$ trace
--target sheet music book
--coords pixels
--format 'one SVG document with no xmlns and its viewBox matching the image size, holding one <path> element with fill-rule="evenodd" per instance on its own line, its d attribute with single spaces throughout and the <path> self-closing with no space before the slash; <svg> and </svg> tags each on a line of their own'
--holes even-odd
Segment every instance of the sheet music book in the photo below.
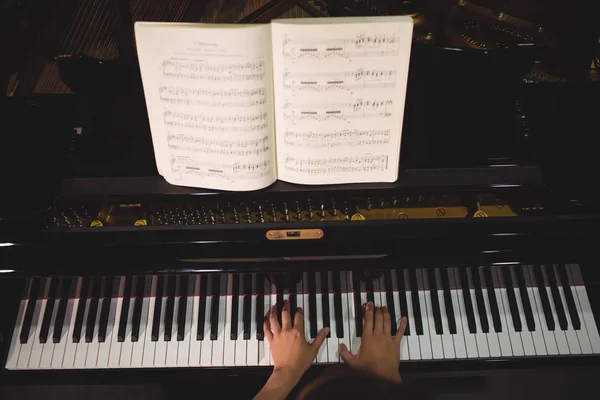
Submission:
<svg viewBox="0 0 600 400">
<path fill-rule="evenodd" d="M 404 16 L 379 17 L 285 19 L 262 25 L 237 25 L 136 22 L 135 33 L 140 66 L 158 171 L 170 184 L 223 190 L 246 191 L 265 188 L 278 179 L 296 184 L 334 184 L 397 181 L 402 128 L 413 25 L 412 18 Z"/>
</svg>

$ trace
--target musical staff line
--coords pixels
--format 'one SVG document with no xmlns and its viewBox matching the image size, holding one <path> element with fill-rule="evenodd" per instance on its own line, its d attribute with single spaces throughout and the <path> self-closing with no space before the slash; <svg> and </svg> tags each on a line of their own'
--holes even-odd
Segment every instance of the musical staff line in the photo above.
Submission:
<svg viewBox="0 0 600 400">
<path fill-rule="evenodd" d="M 349 90 L 355 88 L 395 88 L 396 84 L 396 70 L 361 69 L 353 71 L 347 71 L 323 73 L 290 73 L 287 69 L 284 71 L 283 82 L 284 89 L 295 91 L 302 91 L 306 90 L 319 92 L 323 91 L 340 90 Z"/>
<path fill-rule="evenodd" d="M 299 158 L 292 156 L 286 156 L 284 160 L 284 167 L 286 171 L 291 172 L 305 173 L 313 175 L 344 173 L 354 173 L 378 171 L 385 171 L 388 167 L 388 156 L 383 154 L 376 155 L 353 156 L 322 158 Z"/>
<path fill-rule="evenodd" d="M 253 114 L 243 115 L 235 114 L 237 115 L 221 115 L 201 114 L 177 112 L 166 110 L 163 113 L 164 121 L 167 126 L 171 122 L 183 121 L 193 123 L 215 123 L 219 124 L 228 123 L 245 123 L 262 122 L 267 120 L 267 112 L 262 112 Z"/>
<path fill-rule="evenodd" d="M 267 160 L 258 162 L 241 163 L 237 161 L 229 164 L 204 163 L 198 162 L 188 157 L 182 156 L 171 156 L 171 170 L 177 177 L 190 176 L 224 179 L 232 181 L 247 180 L 254 180 L 271 174 L 271 161 Z"/>
<path fill-rule="evenodd" d="M 256 96 L 265 97 L 266 91 L 264 87 L 251 89 L 214 89 L 194 88 L 190 88 L 178 86 L 167 86 L 163 85 L 159 87 L 159 93 L 162 95 L 182 96 L 189 97 L 198 97 L 202 96 L 211 97 L 224 97 L 228 98 L 233 97 L 243 97 L 241 98 Z"/>
<path fill-rule="evenodd" d="M 293 104 L 288 101 L 284 102 L 284 118 L 294 122 L 300 120 L 309 120 L 324 121 L 332 119 L 349 120 L 347 119 L 380 118 L 389 118 L 392 114 L 387 110 L 392 108 L 393 104 L 393 100 L 389 99 L 383 100 L 368 100 L 358 99 L 352 103 L 324 104 Z"/>
<path fill-rule="evenodd" d="M 191 99 L 187 98 L 165 97 L 161 96 L 160 98 L 161 102 L 170 104 L 191 105 L 196 105 L 206 107 L 251 107 L 259 105 L 263 105 L 267 102 L 265 97 L 259 99 L 251 100 L 243 100 L 233 101 L 235 100 L 228 101 Z"/>
<path fill-rule="evenodd" d="M 291 40 L 286 34 L 282 44 L 283 57 L 294 60 L 306 58 L 319 60 L 337 57 L 345 58 L 367 56 L 395 56 L 399 54 L 399 39 L 394 35 L 366 34 L 364 32 L 358 34 L 353 38 L 325 39 L 309 41 L 304 40 L 300 41 Z"/>
<path fill-rule="evenodd" d="M 163 72 L 171 70 L 175 72 L 189 71 L 198 72 L 218 72 L 220 73 L 230 71 L 235 71 L 264 72 L 265 62 L 261 59 L 244 62 L 218 63 L 210 63 L 206 61 L 173 60 L 164 60 L 161 65 Z"/>
<path fill-rule="evenodd" d="M 270 149 L 268 135 L 262 138 L 242 140 L 209 139 L 192 135 L 180 134 L 168 134 L 167 139 L 168 147 L 171 149 L 208 154 L 233 155 L 243 156 L 254 155 L 259 155 L 268 152 Z"/>
<path fill-rule="evenodd" d="M 391 132 L 389 128 L 385 130 L 346 130 L 326 132 L 299 132 L 287 130 L 284 135 L 284 144 L 289 146 L 303 148 L 326 148 L 350 146 L 359 146 L 382 145 L 389 144 Z"/>
</svg>

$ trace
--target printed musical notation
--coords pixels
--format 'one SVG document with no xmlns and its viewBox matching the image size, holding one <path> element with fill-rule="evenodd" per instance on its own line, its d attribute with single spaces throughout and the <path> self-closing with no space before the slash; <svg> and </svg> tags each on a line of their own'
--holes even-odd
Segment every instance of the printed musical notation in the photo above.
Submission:
<svg viewBox="0 0 600 400">
<path fill-rule="evenodd" d="M 286 34 L 282 44 L 283 56 L 293 60 L 306 58 L 319 60 L 338 57 L 345 58 L 367 56 L 396 56 L 399 52 L 399 39 L 394 35 L 371 34 L 359 33 L 353 38 L 325 39 L 309 41 L 303 40 L 292 40 Z"/>
<path fill-rule="evenodd" d="M 261 59 L 245 62 L 217 63 L 211 63 L 204 61 L 176 60 L 166 60 L 162 62 L 161 67 L 163 77 L 190 79 L 215 82 L 229 82 L 250 81 L 263 80 L 265 76 L 265 62 Z"/>
<path fill-rule="evenodd" d="M 271 174 L 271 161 L 267 160 L 258 162 L 251 162 L 245 163 L 235 162 L 228 164 L 202 163 L 185 156 L 171 156 L 171 171 L 178 177 L 189 176 L 215 178 L 233 181 L 258 179 Z"/>
<path fill-rule="evenodd" d="M 178 122 L 201 123 L 214 123 L 218 124 L 233 123 L 242 123 L 246 124 L 250 123 L 263 122 L 267 122 L 267 113 L 265 112 L 243 115 L 238 114 L 234 115 L 218 115 L 199 113 L 193 113 L 177 112 L 166 110 L 163 113 L 164 122 L 168 126 Z"/>
<path fill-rule="evenodd" d="M 295 147 L 308 148 L 326 148 L 350 146 L 358 146 L 385 145 L 390 143 L 390 129 L 384 130 L 346 130 L 327 132 L 299 132 L 287 130 L 284 135 L 284 144 Z"/>
<path fill-rule="evenodd" d="M 161 102 L 170 104 L 191 105 L 195 105 L 205 107 L 251 107 L 259 105 L 264 105 L 266 102 L 266 98 L 264 98 L 253 100 L 232 100 L 228 101 L 192 99 L 186 98 L 160 97 L 160 98 Z"/>
<path fill-rule="evenodd" d="M 286 156 L 284 160 L 284 169 L 289 172 L 305 173 L 313 175 L 348 173 L 362 173 L 376 171 L 385 171 L 388 167 L 388 156 L 383 154 L 378 155 L 352 156 L 324 158 L 300 158 L 292 156 Z"/>
<path fill-rule="evenodd" d="M 375 117 L 382 118 L 389 118 L 392 114 L 388 109 L 392 110 L 393 100 L 389 99 L 381 100 L 367 100 L 359 99 L 352 103 L 326 104 L 294 104 L 287 102 L 283 105 L 284 111 L 284 118 L 294 122 L 300 120 L 309 120 L 324 121 L 334 119 L 341 120 L 371 118 Z"/>
<path fill-rule="evenodd" d="M 356 88 L 395 88 L 396 84 L 396 70 L 361 69 L 353 71 L 321 73 L 291 73 L 286 68 L 283 78 L 283 85 L 285 89 L 296 91 L 314 91 L 319 92 L 323 91 L 346 90 L 350 91 Z"/>
<path fill-rule="evenodd" d="M 167 137 L 167 144 L 170 149 L 208 154 L 231 155 L 243 156 L 264 154 L 268 152 L 270 148 L 269 143 L 269 136 L 255 139 L 239 140 L 211 139 L 183 134 L 169 134 Z"/>
<path fill-rule="evenodd" d="M 249 89 L 214 89 L 192 88 L 177 86 L 167 86 L 163 85 L 159 87 L 159 93 L 166 96 L 187 97 L 214 97 L 237 98 L 237 97 L 246 98 L 257 96 L 264 98 L 266 94 L 266 90 L 265 87 Z"/>
</svg>

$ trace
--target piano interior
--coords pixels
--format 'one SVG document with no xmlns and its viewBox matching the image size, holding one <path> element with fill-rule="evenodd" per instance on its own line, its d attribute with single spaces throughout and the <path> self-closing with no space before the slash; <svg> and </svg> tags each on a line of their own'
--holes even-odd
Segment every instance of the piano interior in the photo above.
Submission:
<svg viewBox="0 0 600 400">
<path fill-rule="evenodd" d="M 0 149 L 0 363 L 0 398 L 87 397 L 95 387 L 98 396 L 181 397 L 194 384 L 217 396 L 253 395 L 271 371 L 272 362 L 261 324 L 271 305 L 280 309 L 284 300 L 305 310 L 305 335 L 313 339 L 320 328 L 332 328 L 309 374 L 309 378 L 340 362 L 339 343 L 358 350 L 362 333 L 362 303 L 388 307 L 393 321 L 405 315 L 409 323 L 401 351 L 400 373 L 441 397 L 590 397 L 600 360 L 600 298 L 597 241 L 600 220 L 595 135 L 598 127 L 600 54 L 598 4 L 557 5 L 553 2 L 476 1 L 251 1 L 125 0 L 21 2 L 2 0 L 1 69 L 0 125 L 4 142 Z M 133 36 L 132 21 L 263 23 L 272 19 L 356 15 L 411 15 L 415 21 L 398 180 L 394 183 L 307 186 L 278 182 L 258 192 L 226 192 L 169 185 L 156 171 Z"/>
</svg>

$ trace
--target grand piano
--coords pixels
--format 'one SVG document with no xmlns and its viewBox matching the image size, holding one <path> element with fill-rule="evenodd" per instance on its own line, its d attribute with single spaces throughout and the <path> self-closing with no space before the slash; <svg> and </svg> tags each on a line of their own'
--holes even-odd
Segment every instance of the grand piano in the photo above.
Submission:
<svg viewBox="0 0 600 400">
<path fill-rule="evenodd" d="M 2 190 L 0 216 L 0 384 L 113 383 L 194 379 L 208 382 L 226 377 L 267 377 L 272 363 L 261 323 L 268 308 L 286 301 L 305 310 L 305 335 L 312 339 L 323 326 L 332 330 L 317 358 L 314 370 L 340 362 L 338 347 L 342 342 L 355 352 L 362 338 L 362 304 L 369 300 L 388 307 L 394 320 L 407 315 L 408 327 L 400 355 L 403 374 L 462 374 L 474 371 L 562 369 L 572 367 L 595 372 L 600 364 L 600 296 L 597 246 L 600 202 L 594 183 L 598 169 L 593 148 L 599 102 L 597 28 L 592 12 L 566 34 L 559 26 L 554 32 L 525 18 L 530 10 L 491 7 L 491 2 L 457 2 L 442 7 L 436 2 L 405 2 L 394 8 L 374 2 L 271 2 L 240 18 L 242 23 L 263 22 L 287 12 L 287 16 L 403 13 L 413 15 L 416 21 L 406 106 L 399 179 L 393 184 L 306 186 L 277 182 L 261 192 L 237 193 L 171 186 L 155 170 L 146 113 L 131 37 L 131 20 L 149 18 L 126 1 L 111 2 L 120 57 L 108 60 L 72 50 L 50 61 L 69 94 L 49 93 L 47 81 L 28 91 L 25 77 L 2 103 Z M 177 21 L 192 17 L 184 12 L 164 17 Z"/>
</svg>

